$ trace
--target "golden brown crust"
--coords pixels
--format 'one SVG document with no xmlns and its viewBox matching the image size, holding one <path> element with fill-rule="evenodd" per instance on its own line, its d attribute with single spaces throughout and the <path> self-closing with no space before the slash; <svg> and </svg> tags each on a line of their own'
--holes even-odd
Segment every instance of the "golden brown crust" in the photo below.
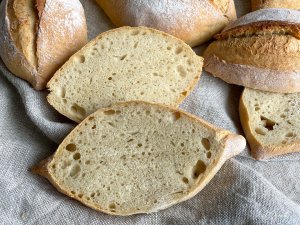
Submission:
<svg viewBox="0 0 300 225">
<path fill-rule="evenodd" d="M 0 52 L 0 56 L 7 67 L 13 74 L 30 82 L 35 89 L 39 90 L 44 89 L 46 83 L 56 70 L 67 58 L 84 45 L 87 41 L 87 29 L 83 9 L 79 1 L 66 1 L 58 0 L 50 1 L 44 8 L 46 0 L 37 0 L 37 9 L 33 1 L 19 0 L 5 0 L 1 3 L 0 40 L 0 47 L 4 50 Z M 69 15 L 73 16 L 67 17 Z"/>
<path fill-rule="evenodd" d="M 251 129 L 250 119 L 249 116 L 249 112 L 243 97 L 246 90 L 246 87 L 240 98 L 239 108 L 239 112 L 241 124 L 245 134 L 247 140 L 250 146 L 251 152 L 251 154 L 255 159 L 260 160 L 266 160 L 273 157 L 285 154 L 296 152 L 300 152 L 300 142 L 294 142 L 296 143 L 274 146 L 265 146 L 257 140 Z"/>
<path fill-rule="evenodd" d="M 300 8 L 300 1 L 298 0 L 253 0 L 251 1 L 252 5 L 252 11 L 265 8 L 285 8 L 299 10 Z"/>
<path fill-rule="evenodd" d="M 164 0 L 159 3 L 148 1 L 111 0 L 97 0 L 97 2 L 115 25 L 118 26 L 142 26 L 151 27 L 173 35 L 183 40 L 191 46 L 196 46 L 208 40 L 215 34 L 222 30 L 230 20 L 236 19 L 236 12 L 233 0 L 212 0 L 196 1 L 190 0 L 182 2 L 177 0 L 171 2 Z"/>
<path fill-rule="evenodd" d="M 171 111 L 178 112 L 192 120 L 194 122 L 206 126 L 210 129 L 214 130 L 223 149 L 219 155 L 213 163 L 208 166 L 207 171 L 202 178 L 200 178 L 194 188 L 187 195 L 180 199 L 170 204 L 163 205 L 159 208 L 154 210 L 155 211 L 161 210 L 169 207 L 173 205 L 191 198 L 197 194 L 213 177 L 224 163 L 228 159 L 240 153 L 244 149 L 246 144 L 245 140 L 242 136 L 233 134 L 228 131 L 220 129 L 197 117 L 184 111 L 180 110 L 176 108 L 156 103 L 152 103 L 140 101 L 132 101 L 128 102 L 121 102 L 116 104 L 109 108 L 100 109 L 96 112 L 94 114 L 105 111 L 115 107 L 126 106 L 133 104 L 143 104 L 149 106 L 155 106 L 162 107 Z M 115 215 L 127 216 L 136 213 L 123 214 L 115 213 L 105 209 L 92 204 L 82 199 L 77 196 L 72 194 L 69 190 L 65 190 L 55 179 L 50 172 L 50 167 L 52 166 L 51 161 L 55 159 L 56 155 L 55 153 L 53 156 L 41 162 L 35 167 L 31 170 L 35 173 L 45 177 L 61 192 L 79 201 L 83 204 L 91 208 L 108 214 Z M 61 144 L 62 146 L 66 140 L 73 135 L 77 133 L 86 122 L 90 121 L 90 118 L 94 116 L 93 114 L 89 116 L 76 127 Z M 151 213 L 149 212 L 138 212 L 141 213 Z"/>
</svg>

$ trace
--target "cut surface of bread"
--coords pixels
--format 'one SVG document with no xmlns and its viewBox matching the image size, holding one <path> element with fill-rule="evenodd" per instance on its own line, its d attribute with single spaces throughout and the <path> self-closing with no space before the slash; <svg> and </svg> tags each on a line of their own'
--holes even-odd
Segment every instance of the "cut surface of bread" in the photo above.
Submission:
<svg viewBox="0 0 300 225">
<path fill-rule="evenodd" d="M 295 152 L 300 152 L 300 93 L 284 94 L 265 92 L 246 88 L 243 93 L 240 102 L 240 116 L 242 125 L 246 136 L 251 148 L 252 155 L 257 159 L 267 159 L 274 156 Z"/>
<path fill-rule="evenodd" d="M 181 39 L 193 47 L 209 40 L 212 36 L 220 31 L 232 20 L 236 20 L 236 12 L 234 2 L 234 0 L 163 0 L 157 1 L 141 0 L 137 1 L 127 0 L 97 0 L 97 2 L 116 26 L 145 26 L 160 30 L 175 36 Z"/>
<path fill-rule="evenodd" d="M 204 66 L 205 70 L 229 83 L 240 85 L 251 88 L 265 91 L 287 93 L 300 92 L 300 12 L 295 10 L 281 9 L 264 9 L 246 15 L 231 23 L 221 34 L 216 36 L 217 40 L 209 45 L 204 54 Z"/>
<path fill-rule="evenodd" d="M 194 116 L 177 109 L 157 104 L 136 101 L 116 104 L 110 108 L 100 109 L 88 117 L 73 130 L 60 145 L 54 155 L 33 168 L 33 172 L 37 173 L 47 178 L 58 190 L 67 195 L 94 209 L 107 213 L 117 215 L 128 215 L 140 213 L 149 213 L 159 211 L 179 202 L 189 199 L 199 192 L 214 176 L 226 160 L 240 153 L 245 147 L 245 139 L 241 136 L 213 126 Z"/>
<path fill-rule="evenodd" d="M 191 48 L 182 41 L 174 37 L 159 31 L 143 27 L 122 27 L 101 34 L 69 59 L 67 63 L 55 74 L 48 84 L 50 92 L 48 99 L 49 103 L 62 114 L 77 122 L 81 120 L 98 109 L 120 101 L 142 100 L 161 103 L 173 106 L 178 106 L 190 92 L 200 78 L 202 69 L 202 58 L 196 55 Z"/>
<path fill-rule="evenodd" d="M 298 0 L 252 0 L 252 9 L 255 10 L 261 9 L 264 8 L 286 8 L 291 9 L 300 10 L 300 1 Z"/>
</svg>

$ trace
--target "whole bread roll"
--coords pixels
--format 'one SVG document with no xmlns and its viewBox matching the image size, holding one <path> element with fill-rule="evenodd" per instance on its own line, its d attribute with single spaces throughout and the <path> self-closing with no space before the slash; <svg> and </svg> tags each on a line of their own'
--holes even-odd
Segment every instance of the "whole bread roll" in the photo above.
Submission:
<svg viewBox="0 0 300 225">
<path fill-rule="evenodd" d="M 225 28 L 223 32 L 216 36 L 217 40 L 210 45 L 205 52 L 204 69 L 213 75 L 220 78 L 229 83 L 240 85 L 247 87 L 266 91 L 286 93 L 300 92 L 300 12 L 295 10 L 281 9 L 265 9 L 253 12 L 235 21 Z"/>
<path fill-rule="evenodd" d="M 219 32 L 232 20 L 236 19 L 236 12 L 233 0 L 175 0 L 171 1 L 167 0 L 156 0 L 152 1 L 146 0 L 96 0 L 108 16 L 116 26 L 144 26 L 154 28 L 166 32 L 183 40 L 192 47 L 203 43 L 210 39 L 215 34 Z"/>
<path fill-rule="evenodd" d="M 286 8 L 291 9 L 300 10 L 300 1 L 298 0 L 252 0 L 252 9 L 255 10 L 266 8 Z"/>
<path fill-rule="evenodd" d="M 40 90 L 45 88 L 46 84 L 58 68 L 74 53 L 87 43 L 87 30 L 86 21 L 83 8 L 79 0 L 5 0 L 1 2 L 0 11 L 0 55 L 7 68 L 15 75 L 31 83 L 36 90 Z"/>
</svg>

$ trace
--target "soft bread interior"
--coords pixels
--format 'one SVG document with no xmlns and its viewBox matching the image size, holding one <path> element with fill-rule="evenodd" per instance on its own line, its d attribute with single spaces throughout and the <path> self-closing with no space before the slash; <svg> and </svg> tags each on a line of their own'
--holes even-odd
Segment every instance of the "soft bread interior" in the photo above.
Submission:
<svg viewBox="0 0 300 225">
<path fill-rule="evenodd" d="M 174 109 L 140 102 L 132 102 L 117 105 L 109 109 L 100 110 L 93 114 L 81 123 L 60 145 L 51 162 L 47 165 L 47 169 L 53 183 L 63 192 L 91 207 L 112 214 L 125 215 L 154 212 L 191 197 L 197 193 L 213 176 L 228 157 L 239 153 L 245 146 L 244 140 L 238 139 L 238 144 L 234 143 L 227 150 L 229 154 L 224 154 L 225 141 L 230 133 L 226 131 L 219 131 L 207 124 Z"/>
<path fill-rule="evenodd" d="M 55 107 L 58 111 L 75 121 L 79 122 L 88 115 L 100 108 L 109 106 L 114 103 L 121 101 L 138 100 L 142 100 L 162 103 L 173 106 L 177 106 L 189 93 L 198 81 L 201 74 L 202 66 L 202 58 L 196 55 L 189 46 L 182 41 L 159 31 L 142 27 L 122 27 L 102 34 L 88 44 L 81 50 L 71 57 L 67 63 L 55 74 L 48 84 L 50 91 L 48 98 L 49 103 Z"/>
</svg>

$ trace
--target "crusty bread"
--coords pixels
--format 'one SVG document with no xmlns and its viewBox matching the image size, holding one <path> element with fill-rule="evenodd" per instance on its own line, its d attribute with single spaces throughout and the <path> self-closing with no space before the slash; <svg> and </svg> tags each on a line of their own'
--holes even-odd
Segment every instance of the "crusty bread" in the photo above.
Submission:
<svg viewBox="0 0 300 225">
<path fill-rule="evenodd" d="M 276 156 L 293 152 L 300 152 L 300 93 L 285 94 L 265 92 L 246 88 L 243 93 L 240 102 L 240 118 L 247 139 L 251 147 L 251 151 L 254 158 L 261 160 Z"/>
<path fill-rule="evenodd" d="M 142 0 L 138 1 L 126 0 L 97 0 L 98 3 L 116 26 L 142 26 L 151 27 L 166 32 L 183 40 L 191 46 L 195 46 L 203 43 L 210 39 L 215 34 L 222 30 L 227 25 L 229 21 L 236 19 L 236 12 L 233 0 L 175 0 L 171 1 L 165 0 L 156 1 Z"/>
<path fill-rule="evenodd" d="M 191 48 L 182 41 L 174 37 L 159 31 L 143 27 L 122 27 L 102 33 L 69 59 L 69 60 L 54 76 L 48 84 L 50 92 L 48 99 L 49 103 L 61 113 L 74 121 L 79 122 L 98 109 L 120 101 L 141 100 L 162 103 L 173 106 L 178 106 L 189 93 L 201 76 L 202 66 L 203 59 L 195 54 Z"/>
<path fill-rule="evenodd" d="M 13 74 L 30 82 L 35 89 L 39 90 L 44 89 L 50 78 L 61 65 L 74 53 L 87 43 L 87 29 L 83 8 L 79 0 L 5 0 L 1 2 L 0 11 L 0 56 L 7 67 Z"/>
<path fill-rule="evenodd" d="M 33 168 L 33 172 L 37 173 L 45 177 L 61 192 L 96 210 L 115 215 L 128 215 L 140 213 L 149 213 L 159 211 L 179 202 L 189 199 L 198 193 L 214 176 L 226 160 L 240 153 L 245 147 L 246 143 L 243 137 L 215 127 L 200 119 L 185 112 L 166 106 L 136 101 L 116 104 L 110 108 L 98 110 L 87 118 L 72 131 L 61 144 L 54 155 Z"/>
<path fill-rule="evenodd" d="M 255 89 L 276 92 L 291 93 L 300 91 L 300 12 L 295 10 L 281 9 L 263 9 L 249 14 L 231 23 L 221 34 L 216 36 L 217 40 L 210 45 L 205 52 L 204 68 L 213 75 L 222 79 L 227 82 Z"/>
<path fill-rule="evenodd" d="M 300 10 L 300 1 L 298 0 L 252 0 L 252 9 L 255 10 L 266 8 L 287 8 L 289 9 Z"/>
</svg>

